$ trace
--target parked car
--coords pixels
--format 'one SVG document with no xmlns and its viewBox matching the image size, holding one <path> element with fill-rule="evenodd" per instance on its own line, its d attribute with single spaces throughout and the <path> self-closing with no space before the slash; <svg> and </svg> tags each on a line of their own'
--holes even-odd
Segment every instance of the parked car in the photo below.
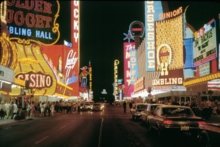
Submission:
<svg viewBox="0 0 220 147">
<path fill-rule="evenodd" d="M 93 111 L 98 110 L 102 110 L 101 111 L 105 108 L 104 107 L 103 105 L 99 103 L 95 103 L 94 105 L 93 103 L 92 110 Z"/>
<path fill-rule="evenodd" d="M 173 131 L 177 133 L 178 132 L 189 132 L 191 133 L 193 137 L 197 137 L 199 130 L 199 124 L 201 124 L 205 123 L 201 117 L 197 117 L 193 112 L 190 107 L 183 106 L 165 105 L 159 105 L 152 114 L 148 116 L 148 124 L 149 130 L 155 129 L 158 133 L 158 135 L 162 135 L 169 132 Z"/>
<path fill-rule="evenodd" d="M 207 123 L 203 124 L 200 124 L 200 129 L 198 137 L 200 145 L 198 146 L 203 147 L 219 147 L 220 145 L 219 141 L 220 137 L 220 123 Z"/>
<path fill-rule="evenodd" d="M 143 122 L 147 122 L 148 121 L 147 118 L 148 120 L 148 115 L 152 114 L 153 111 L 154 113 L 155 108 L 160 105 L 164 105 L 162 104 L 148 104 L 147 107 L 147 109 L 141 112 L 141 118 Z"/>
<path fill-rule="evenodd" d="M 139 103 L 135 104 L 131 110 L 129 111 L 131 111 L 132 119 L 137 118 L 135 119 L 139 119 L 141 116 L 141 112 L 146 110 L 148 105 L 147 103 Z"/>
</svg>

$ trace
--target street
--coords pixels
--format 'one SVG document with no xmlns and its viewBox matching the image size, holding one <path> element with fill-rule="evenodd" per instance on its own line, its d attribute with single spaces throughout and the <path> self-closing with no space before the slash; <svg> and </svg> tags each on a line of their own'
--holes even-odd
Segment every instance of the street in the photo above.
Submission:
<svg viewBox="0 0 220 147">
<path fill-rule="evenodd" d="M 5 147 L 10 147 L 14 146 L 19 147 L 30 147 L 34 146 L 47 147 L 93 147 L 159 147 L 169 146 L 167 147 L 187 147 L 197 147 L 197 141 L 192 139 L 190 134 L 187 133 L 183 134 L 170 134 L 173 136 L 165 136 L 168 138 L 166 140 L 159 138 L 155 132 L 149 132 L 146 126 L 141 121 L 137 120 L 132 120 L 129 111 L 125 115 L 122 107 L 118 106 L 113 106 L 105 105 L 103 112 L 97 111 L 93 112 L 89 111 L 84 111 L 79 113 L 67 114 L 55 113 L 55 116 L 48 117 L 41 117 L 36 113 L 37 116 L 31 120 L 10 125 L 2 126 L 0 128 L 0 146 Z"/>
</svg>

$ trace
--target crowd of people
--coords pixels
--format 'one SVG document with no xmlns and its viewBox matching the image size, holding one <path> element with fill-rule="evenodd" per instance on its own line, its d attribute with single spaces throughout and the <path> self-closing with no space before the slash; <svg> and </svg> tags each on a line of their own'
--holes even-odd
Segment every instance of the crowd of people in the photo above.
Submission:
<svg viewBox="0 0 220 147">
<path fill-rule="evenodd" d="M 67 113 L 71 113 L 78 110 L 77 109 L 78 107 L 74 103 L 70 102 L 60 102 L 56 101 L 58 102 L 30 102 L 26 102 L 24 105 L 24 109 L 22 110 L 26 110 L 25 113 L 26 113 L 25 116 L 30 118 L 34 117 L 34 114 L 37 115 L 39 114 L 39 116 L 54 116 L 54 112 Z M 8 103 L 9 102 L 4 103 L 3 100 L 0 104 L 0 118 L 3 119 L 7 119 L 11 118 L 12 119 L 17 119 L 14 117 L 18 116 L 22 109 L 21 108 L 19 109 L 16 103 L 12 102 Z"/>
<path fill-rule="evenodd" d="M 7 119 L 9 118 L 14 119 L 14 116 L 15 118 L 18 111 L 18 107 L 17 104 L 12 102 L 8 103 L 9 102 L 4 103 L 3 100 L 0 104 L 0 118 L 2 119 L 7 118 Z"/>
</svg>

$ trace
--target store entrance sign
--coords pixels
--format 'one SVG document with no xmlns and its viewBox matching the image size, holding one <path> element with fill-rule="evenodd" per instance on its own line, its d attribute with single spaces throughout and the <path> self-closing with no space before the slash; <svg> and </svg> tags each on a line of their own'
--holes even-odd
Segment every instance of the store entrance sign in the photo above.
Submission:
<svg viewBox="0 0 220 147">
<path fill-rule="evenodd" d="M 53 80 L 51 76 L 50 75 L 46 75 L 40 72 L 35 72 L 37 73 L 31 72 L 27 72 L 29 73 L 20 73 L 15 76 L 17 78 L 21 80 L 29 81 L 29 87 L 32 88 L 40 89 L 44 88 L 48 88 L 52 86 Z"/>
<path fill-rule="evenodd" d="M 44 45 L 50 45 L 55 44 L 59 39 L 60 35 L 59 29 L 59 25 L 56 21 L 59 13 L 60 7 L 58 0 L 54 1 L 38 0 L 27 0 L 23 1 L 19 0 L 9 0 L 11 1 L 7 1 L 7 15 L 6 19 L 7 23 L 7 27 L 10 33 L 10 39 L 12 40 L 16 40 L 20 43 L 30 44 L 30 42 L 33 42 Z"/>
</svg>

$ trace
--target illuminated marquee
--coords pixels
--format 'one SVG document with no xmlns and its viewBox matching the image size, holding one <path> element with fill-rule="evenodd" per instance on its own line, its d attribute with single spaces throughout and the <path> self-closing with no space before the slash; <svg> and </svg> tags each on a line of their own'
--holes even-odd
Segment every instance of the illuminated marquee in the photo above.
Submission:
<svg viewBox="0 0 220 147">
<path fill-rule="evenodd" d="M 193 43 L 193 54 L 194 66 L 197 66 L 201 64 L 212 60 L 216 58 L 217 56 L 217 51 L 216 34 L 216 23 L 214 19 L 212 19 L 212 20 L 203 26 L 200 30 L 195 32 L 195 40 Z"/>
<path fill-rule="evenodd" d="M 21 80 L 29 81 L 30 82 L 29 85 L 30 88 L 34 88 L 38 89 L 47 88 L 51 87 L 51 86 L 53 82 L 52 77 L 50 75 L 46 75 L 40 72 L 35 72 L 37 73 L 31 72 L 27 72 L 29 73 L 20 73 L 15 76 L 15 78 L 17 78 Z"/>
<path fill-rule="evenodd" d="M 130 73 L 131 77 L 130 84 L 134 84 L 135 80 L 135 79 L 139 79 L 139 74 L 137 60 L 137 53 L 136 49 L 132 49 L 131 51 L 130 49 Z"/>
<path fill-rule="evenodd" d="M 119 96 L 118 93 L 119 95 L 118 90 L 118 68 L 119 60 L 115 60 L 114 63 L 114 88 L 115 92 L 114 90 L 115 94 L 115 99 L 118 99 Z"/>
<path fill-rule="evenodd" d="M 165 85 L 170 86 L 175 85 L 179 85 L 179 86 L 183 84 L 183 69 L 184 65 L 183 46 L 183 18 L 182 14 L 179 14 L 179 15 L 171 19 L 160 21 L 156 21 L 155 25 L 156 27 L 156 62 L 156 70 L 160 72 L 159 77 L 160 78 L 154 79 L 152 81 L 152 85 L 155 86 L 161 86 Z"/>
<path fill-rule="evenodd" d="M 161 14 L 159 16 L 160 19 L 167 19 L 172 18 L 176 16 L 177 16 L 183 12 L 182 9 L 182 7 L 180 7 L 176 10 L 175 10 Z"/>
<path fill-rule="evenodd" d="M 30 44 L 30 42 L 34 42 L 38 44 L 47 45 L 51 45 L 56 43 L 59 39 L 60 38 L 59 25 L 56 21 L 59 14 L 60 6 L 58 0 L 54 1 L 36 0 L 27 0 L 23 1 L 19 0 L 8 0 L 7 3 L 8 8 L 7 9 L 7 27 L 11 35 L 10 38 L 12 40 L 18 40 L 18 43 L 21 43 Z"/>
<path fill-rule="evenodd" d="M 130 69 L 131 65 L 130 64 L 130 51 L 131 49 L 135 49 L 135 45 L 133 41 L 132 43 L 125 42 L 124 45 L 124 89 L 125 93 L 124 91 L 126 97 L 131 97 L 131 92 L 133 92 L 133 85 L 130 85 L 130 80 L 131 76 Z"/>
<path fill-rule="evenodd" d="M 145 88 L 144 84 L 145 82 L 145 78 L 143 77 L 141 78 L 137 81 L 135 82 L 134 87 L 134 93 L 135 93 L 144 89 Z"/>
<path fill-rule="evenodd" d="M 146 71 L 155 71 L 156 67 L 155 58 L 155 21 L 160 20 L 159 15 L 161 13 L 163 13 L 163 10 L 161 1 L 145 1 L 145 24 L 146 30 L 145 28 L 146 40 Z"/>
</svg>

